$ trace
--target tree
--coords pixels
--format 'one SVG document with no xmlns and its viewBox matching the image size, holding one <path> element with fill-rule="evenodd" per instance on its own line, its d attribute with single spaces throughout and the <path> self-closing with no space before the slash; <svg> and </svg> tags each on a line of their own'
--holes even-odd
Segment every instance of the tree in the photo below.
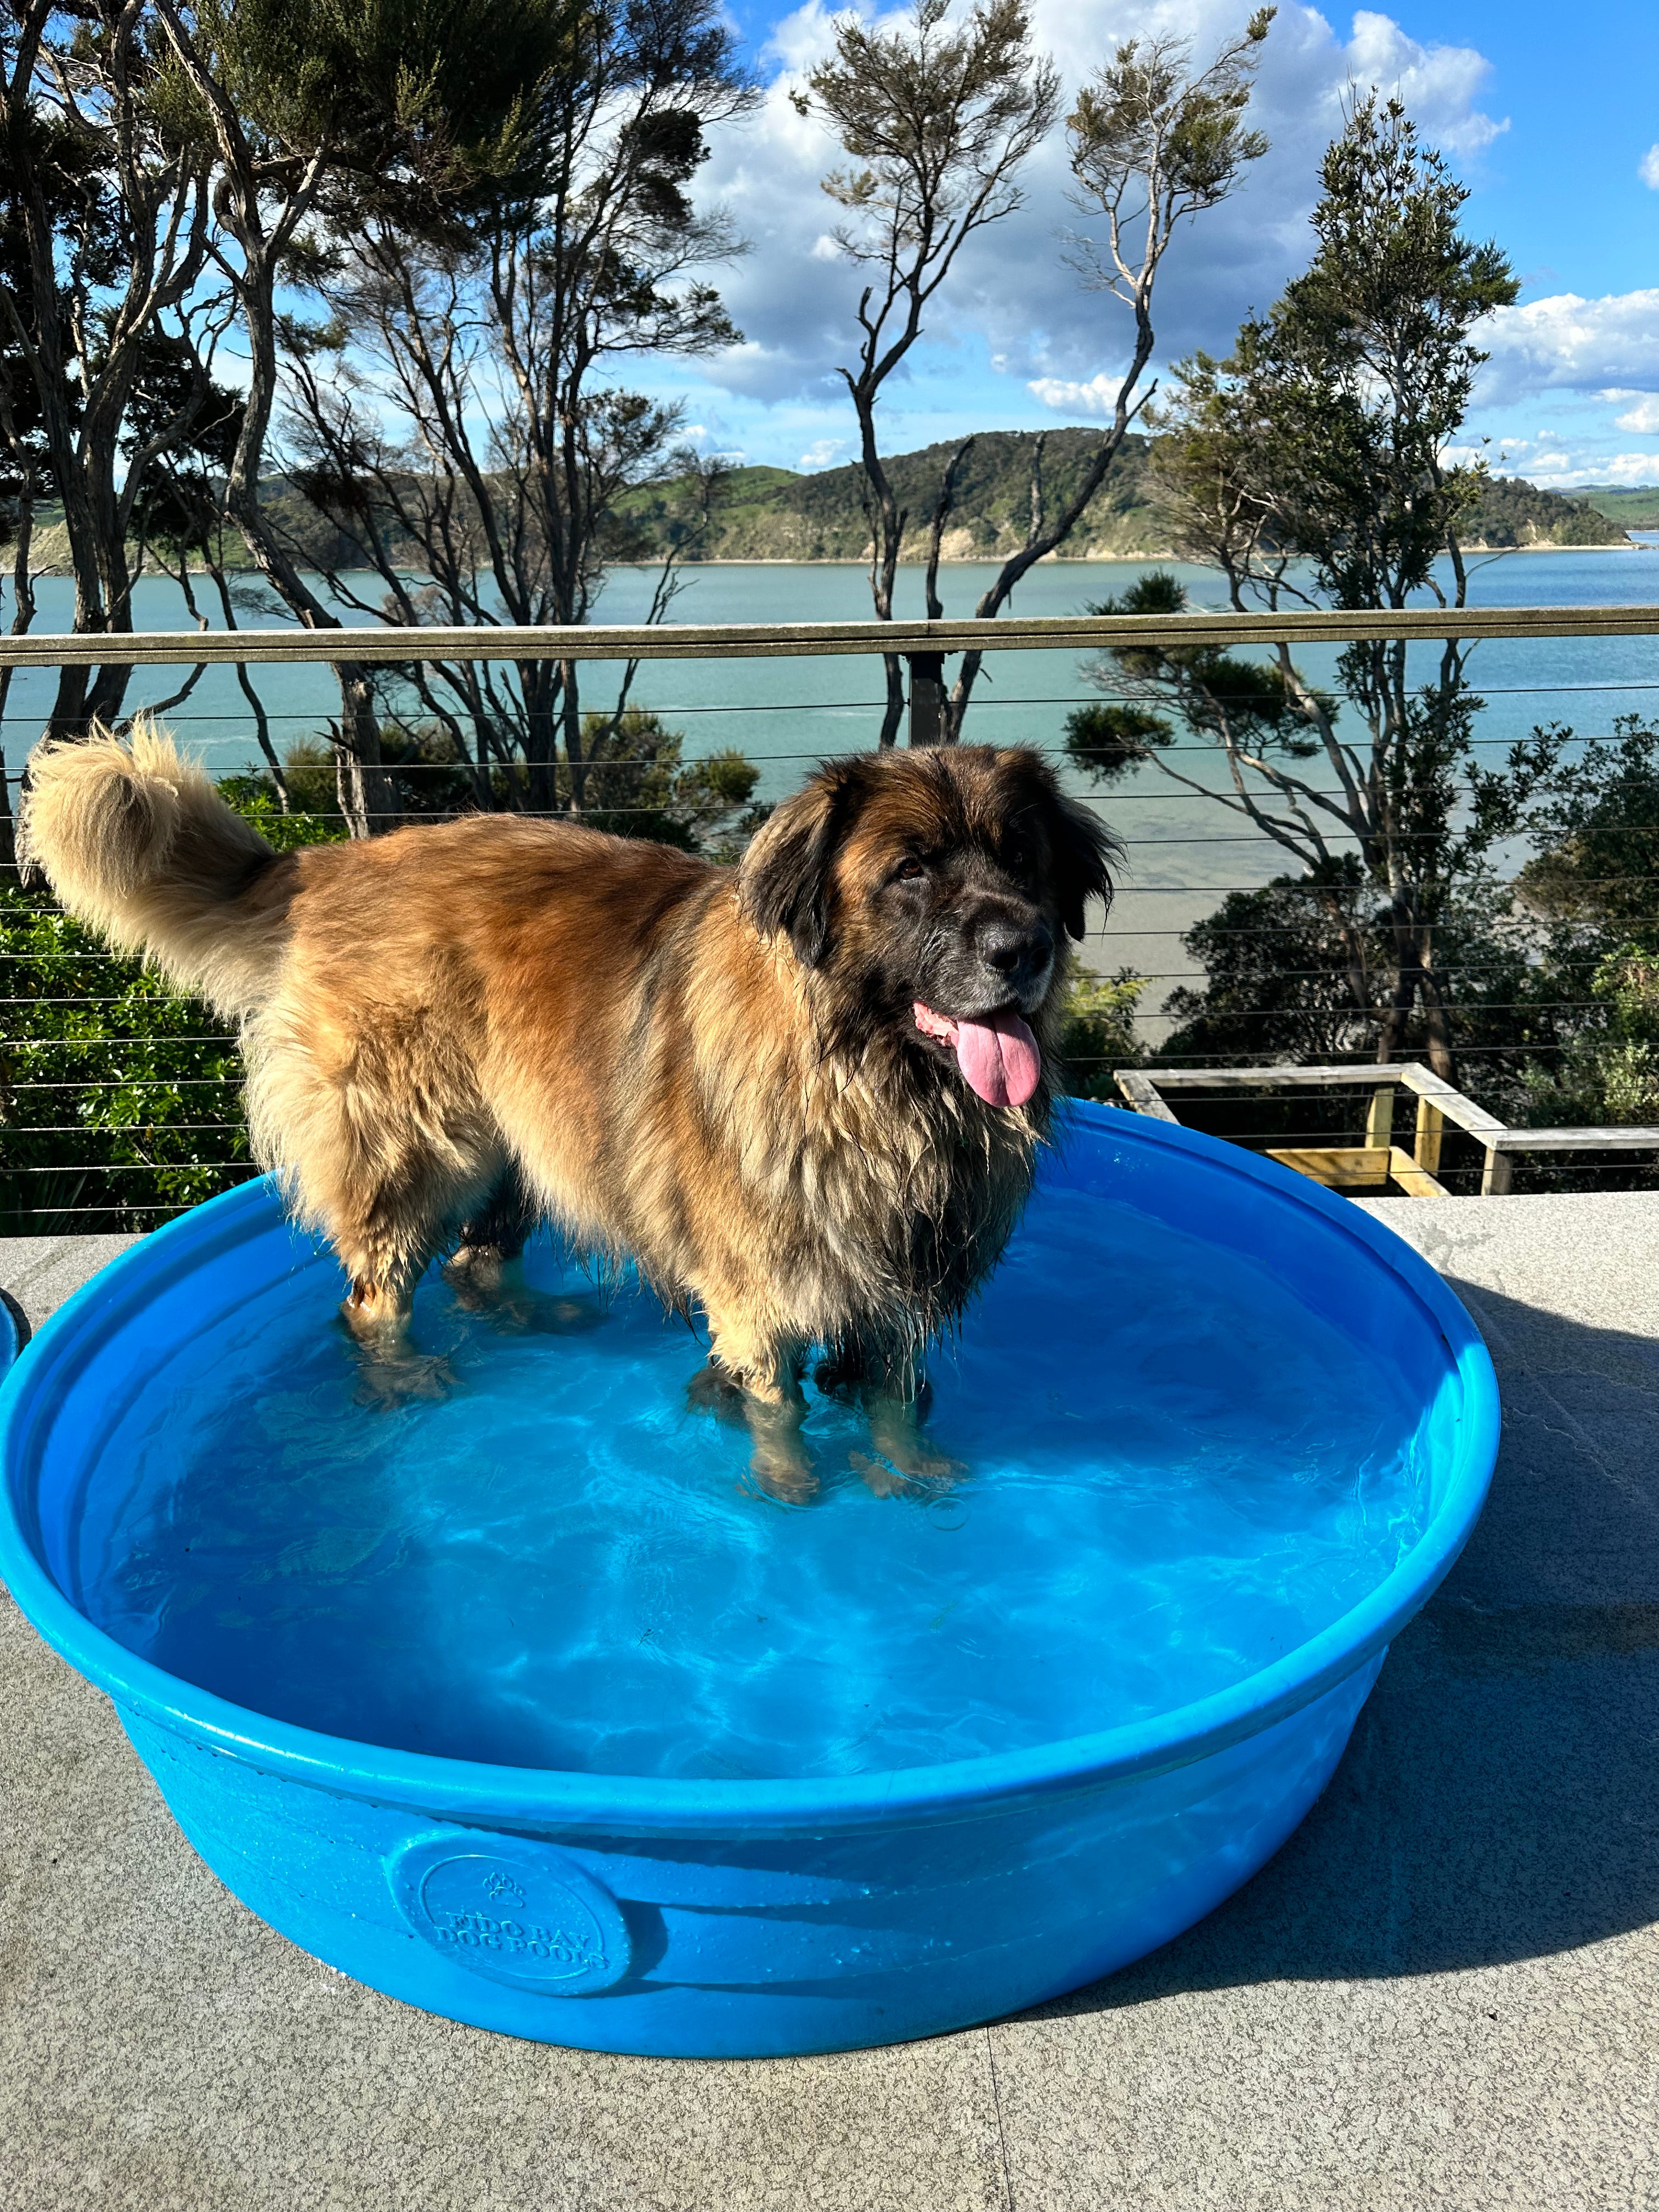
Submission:
<svg viewBox="0 0 1659 2212">
<path fill-rule="evenodd" d="M 74 590 L 76 633 L 130 632 L 134 574 L 128 551 L 134 510 L 157 462 L 187 443 L 208 392 L 204 380 L 173 381 L 163 402 L 148 376 L 198 311 L 196 292 L 209 266 L 211 216 L 208 167 L 191 130 L 152 9 L 141 0 L 18 1 L 0 35 L 0 450 L 12 511 L 14 630 L 33 618 L 28 550 L 37 504 L 48 494 L 60 501 Z M 118 715 L 131 676 L 125 664 L 62 668 L 47 729 L 55 737 L 76 736 Z"/>
<path fill-rule="evenodd" d="M 960 28 L 948 25 L 949 0 L 917 0 L 911 17 L 885 33 L 849 14 L 836 20 L 834 58 L 812 70 L 793 102 L 803 117 L 817 110 L 831 124 L 855 167 L 831 172 L 822 186 L 847 217 L 834 234 L 845 256 L 872 275 L 859 297 L 857 366 L 840 368 L 856 413 L 871 545 L 870 581 L 877 619 L 890 621 L 896 573 L 908 522 L 881 461 L 875 418 L 883 388 L 921 336 L 925 316 L 969 239 L 1023 204 L 1016 173 L 1051 129 L 1058 108 L 1059 79 L 1051 64 L 1033 55 L 1024 0 L 981 0 Z M 930 619 L 942 612 L 935 593 L 939 543 L 964 445 L 946 471 L 932 520 L 927 591 Z M 881 746 L 894 744 L 905 706 L 899 656 L 888 654 Z"/>
<path fill-rule="evenodd" d="M 1206 987 L 1180 986 L 1170 994 L 1163 1011 L 1176 1024 L 1159 1054 L 1175 1060 L 1249 1065 L 1254 1059 L 1290 1064 L 1328 1062 L 1355 1056 L 1370 1046 L 1376 1007 L 1358 1004 L 1350 964 L 1357 943 L 1367 977 L 1381 964 L 1384 945 L 1358 863 L 1352 856 L 1324 884 L 1285 876 L 1255 891 L 1235 891 L 1182 936 L 1182 946 L 1206 970 Z"/>
<path fill-rule="evenodd" d="M 210 149 L 215 216 L 212 262 L 246 355 L 246 387 L 237 441 L 224 476 L 223 507 L 276 599 L 308 629 L 341 628 L 339 615 L 302 572 L 269 514 L 263 486 L 279 388 L 283 292 L 309 265 L 311 225 L 346 226 L 395 201 L 430 224 L 480 188 L 519 173 L 526 112 L 567 58 L 577 11 L 574 0 L 373 0 L 346 9 L 332 0 L 153 0 L 196 138 Z M 335 732 L 342 811 L 356 836 L 396 824 L 393 783 L 382 763 L 373 678 L 360 664 L 337 664 L 343 710 Z"/>
<path fill-rule="evenodd" d="M 1158 274 L 1180 224 L 1230 198 L 1245 169 L 1268 150 L 1266 137 L 1244 125 L 1256 66 L 1276 9 L 1255 10 L 1241 37 L 1224 44 L 1208 67 L 1194 73 L 1187 42 L 1164 37 L 1127 42 L 1081 92 L 1066 127 L 1079 209 L 1104 222 L 1104 238 L 1080 234 L 1073 240 L 1073 259 L 1085 283 L 1104 291 L 1130 309 L 1134 331 L 1109 422 L 1079 482 L 1058 509 L 1050 509 L 1042 483 L 1042 439 L 1035 441 L 1028 535 L 975 605 L 975 619 L 998 617 L 1024 577 L 1071 536 L 1105 480 L 1133 422 L 1153 395 L 1140 387 L 1157 344 L 1152 311 Z M 980 652 L 965 653 L 943 719 L 945 741 L 957 741 L 983 660 Z"/>
<path fill-rule="evenodd" d="M 705 131 L 750 100 L 730 33 L 709 0 L 662 0 L 662 5 L 592 9 L 519 123 L 514 163 L 431 218 L 403 191 L 379 191 L 327 228 L 305 275 L 327 319 L 308 330 L 289 325 L 295 479 L 383 594 L 374 604 L 337 569 L 330 582 L 343 605 L 404 623 L 577 625 L 587 621 L 609 562 L 644 552 L 618 508 L 629 489 L 678 471 L 700 486 L 704 532 L 724 474 L 679 444 L 681 410 L 629 391 L 616 380 L 626 360 L 708 352 L 738 337 L 700 269 L 738 250 L 723 216 L 697 209 L 687 188 L 707 154 Z M 498 787 L 537 812 L 585 807 L 591 740 L 605 750 L 607 728 L 584 715 L 575 661 L 526 660 L 512 665 L 442 661 L 403 675 L 474 763 L 481 795 Z M 694 529 L 670 552 L 648 617 L 659 620 L 675 596 L 678 563 L 702 532 Z M 625 714 L 633 671 L 628 671 L 611 722 Z M 490 781 L 492 763 L 511 769 L 506 786 Z"/>
<path fill-rule="evenodd" d="M 1396 101 L 1358 100 L 1323 162 L 1313 262 L 1266 317 L 1248 319 L 1230 359 L 1186 362 L 1153 458 L 1176 550 L 1220 571 L 1234 608 L 1400 609 L 1426 591 L 1442 605 L 1464 605 L 1469 584 L 1459 526 L 1482 488 L 1483 467 L 1450 459 L 1483 354 L 1474 337 L 1483 315 L 1516 298 L 1518 286 L 1500 250 L 1465 238 L 1459 222 L 1467 195 Z M 1112 653 L 1097 679 L 1142 708 L 1160 704 L 1221 750 L 1228 780 L 1220 792 L 1183 773 L 1152 742 L 1133 755 L 1206 799 L 1245 817 L 1294 857 L 1315 884 L 1335 882 L 1352 853 L 1385 904 L 1391 975 L 1374 1037 L 1377 1057 L 1394 1060 L 1404 1051 L 1415 1012 L 1432 1065 L 1453 1073 L 1453 1024 L 1446 978 L 1435 951 L 1436 922 L 1460 887 L 1477 880 L 1551 765 L 1548 746 L 1517 745 L 1500 774 L 1481 768 L 1472 741 L 1480 703 L 1467 680 L 1468 648 L 1448 640 L 1426 680 L 1417 680 L 1405 641 L 1384 640 L 1346 647 L 1329 690 L 1316 683 L 1283 643 L 1267 664 L 1204 650 Z M 1159 575 L 1098 611 L 1180 611 L 1187 598 L 1173 578 Z M 1356 1013 L 1371 1018 L 1369 957 L 1358 925 L 1342 927 Z"/>
<path fill-rule="evenodd" d="M 1534 941 L 1539 989 L 1567 1010 L 1549 1055 L 1533 1055 L 1515 1071 L 1513 1112 L 1540 1125 L 1580 1121 L 1651 1125 L 1659 1116 L 1659 727 L 1636 716 L 1619 717 L 1609 738 L 1592 738 L 1553 775 L 1544 797 L 1530 810 L 1528 827 L 1536 848 L 1516 879 L 1516 903 Z M 1573 733 L 1558 728 L 1547 734 L 1565 751 Z"/>
</svg>

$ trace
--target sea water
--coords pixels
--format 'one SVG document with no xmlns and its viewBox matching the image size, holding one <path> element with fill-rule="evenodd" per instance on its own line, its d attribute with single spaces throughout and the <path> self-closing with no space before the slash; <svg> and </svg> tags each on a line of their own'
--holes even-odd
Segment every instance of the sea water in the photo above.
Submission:
<svg viewBox="0 0 1659 2212">
<path fill-rule="evenodd" d="M 263 1714 L 374 1745 L 519 1766 L 709 1779 L 844 1775 L 1014 1751 L 1176 1710 L 1282 1658 L 1371 1590 L 1420 1532 L 1428 1508 L 1418 1402 L 1382 1363 L 1249 1259 L 1193 1240 L 1123 1204 L 1066 1188 L 1040 1192 L 1007 1258 L 954 1342 L 933 1353 L 930 1441 L 961 1474 L 878 1495 L 862 1417 L 810 1389 L 805 1439 L 818 1486 L 805 1503 L 782 1503 L 754 1480 L 747 1434 L 686 1406 L 702 1347 L 627 1280 L 602 1292 L 552 1244 L 532 1248 L 526 1294 L 493 1315 L 465 1312 L 434 1270 L 416 1298 L 415 1390 L 386 1389 L 337 1322 L 332 1267 L 310 1265 L 207 1328 L 114 1424 L 89 1478 L 80 1528 L 80 1601 L 94 1622 L 167 1671 Z"/>
</svg>

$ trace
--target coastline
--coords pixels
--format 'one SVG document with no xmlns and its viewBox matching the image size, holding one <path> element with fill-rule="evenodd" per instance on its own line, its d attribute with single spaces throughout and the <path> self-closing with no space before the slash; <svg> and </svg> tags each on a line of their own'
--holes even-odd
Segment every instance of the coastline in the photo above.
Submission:
<svg viewBox="0 0 1659 2212">
<path fill-rule="evenodd" d="M 706 559 L 681 561 L 681 568 L 853 568 L 867 572 L 868 556 L 782 556 L 779 553 L 719 553 Z M 1173 562 L 1186 566 L 1183 557 L 1168 547 L 1148 553 L 1045 553 L 1035 568 L 1142 568 L 1150 562 Z M 1507 560 L 1515 553 L 1659 553 L 1659 535 L 1651 543 L 1626 537 L 1624 544 L 1599 546 L 1494 546 L 1468 544 L 1462 550 L 1487 560 Z M 995 553 L 964 553 L 940 559 L 940 568 L 1000 568 L 1005 557 Z M 73 580 L 73 568 L 62 568 L 53 562 L 33 571 L 37 580 Z M 630 568 L 643 575 L 660 567 L 659 562 L 619 562 L 608 564 L 615 572 Z M 226 575 L 259 575 L 252 563 L 246 568 L 226 568 Z M 927 568 L 926 560 L 899 560 L 900 568 Z M 187 575 L 212 575 L 212 570 L 191 566 Z"/>
<path fill-rule="evenodd" d="M 1542 542 L 1515 546 L 1493 546 L 1474 542 L 1462 547 L 1464 553 L 1485 559 L 1529 555 L 1589 555 L 1659 553 L 1659 536 L 1650 543 L 1633 539 L 1595 545 L 1558 545 Z M 868 557 L 744 556 L 684 560 L 682 569 L 740 568 L 833 568 L 867 571 Z M 1044 556 L 1035 567 L 1144 566 L 1151 562 L 1183 563 L 1183 556 L 1170 549 L 1134 552 L 1055 552 Z M 1002 556 L 988 554 L 940 558 L 939 568 L 1000 567 Z M 40 580 L 72 580 L 72 570 L 52 564 L 31 572 Z M 653 572 L 661 563 L 654 561 L 608 564 L 615 571 Z M 922 571 L 927 562 L 905 559 L 897 563 L 900 569 Z M 257 575 L 259 572 L 251 564 L 246 568 L 226 568 L 228 575 Z M 208 577 L 213 571 L 191 565 L 186 572 L 193 577 Z"/>
<path fill-rule="evenodd" d="M 1659 553 L 1659 543 L 1627 542 L 1570 546 L 1540 544 L 1506 547 L 1470 544 L 1461 549 L 1466 553 L 1492 558 L 1520 554 L 1601 555 L 1611 553 Z M 683 568 L 768 567 L 834 567 L 866 570 L 868 559 L 847 557 L 713 556 L 682 562 Z M 1133 553 L 1050 554 L 1036 566 L 1144 565 L 1151 562 L 1182 562 L 1183 556 L 1168 549 Z M 988 555 L 940 560 L 939 568 L 1000 566 L 998 556 Z M 899 568 L 923 570 L 927 563 L 921 560 L 900 560 Z M 655 562 L 617 563 L 611 565 L 644 570 L 656 567 Z"/>
</svg>

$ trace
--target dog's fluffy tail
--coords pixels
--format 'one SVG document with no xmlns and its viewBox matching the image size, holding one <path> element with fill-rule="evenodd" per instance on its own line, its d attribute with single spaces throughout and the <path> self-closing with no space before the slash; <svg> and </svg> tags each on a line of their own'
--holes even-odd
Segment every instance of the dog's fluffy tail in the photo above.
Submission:
<svg viewBox="0 0 1659 2212">
<path fill-rule="evenodd" d="M 204 996 L 226 1015 L 246 1013 L 268 994 L 282 955 L 285 889 L 270 880 L 278 857 L 266 841 L 223 802 L 203 768 L 180 756 L 169 733 L 140 717 L 125 744 L 109 735 L 42 746 L 30 762 L 27 794 L 20 824 L 19 856 L 24 869 L 40 869 L 64 907 L 125 952 L 142 951 L 178 985 Z"/>
</svg>

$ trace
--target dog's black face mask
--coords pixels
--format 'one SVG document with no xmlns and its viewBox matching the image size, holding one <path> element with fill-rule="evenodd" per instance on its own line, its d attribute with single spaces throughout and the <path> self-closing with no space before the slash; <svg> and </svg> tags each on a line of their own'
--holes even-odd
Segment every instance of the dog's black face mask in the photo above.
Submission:
<svg viewBox="0 0 1659 2212">
<path fill-rule="evenodd" d="M 1022 1105 L 1040 1079 L 1041 1054 L 1029 1020 L 1048 1000 L 1062 934 L 1082 937 L 1087 897 L 1109 895 L 1110 836 L 1090 812 L 1063 798 L 1047 764 L 1031 751 L 963 748 L 919 754 L 862 756 L 824 768 L 803 793 L 781 808 L 751 848 L 741 874 L 744 906 L 763 930 L 787 929 L 801 962 L 823 977 L 843 1031 L 896 1027 L 915 1048 L 956 1067 L 972 1090 L 991 1105 Z"/>
</svg>

